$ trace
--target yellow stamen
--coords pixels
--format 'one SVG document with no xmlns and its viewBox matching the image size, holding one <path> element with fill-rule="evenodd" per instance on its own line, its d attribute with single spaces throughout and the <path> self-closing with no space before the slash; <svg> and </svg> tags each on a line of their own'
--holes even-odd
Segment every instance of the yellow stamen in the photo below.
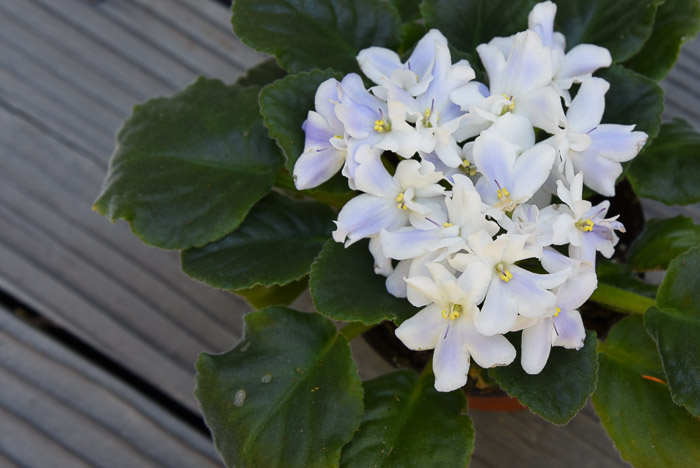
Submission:
<svg viewBox="0 0 700 468">
<path fill-rule="evenodd" d="M 333 139 L 334 138 L 339 139 L 343 139 L 343 137 L 339 135 L 334 135 Z"/>
<path fill-rule="evenodd" d="M 507 198 L 510 197 L 510 194 L 508 190 L 504 187 L 502 188 L 497 190 L 497 197 L 499 200 L 503 198 Z"/>
<path fill-rule="evenodd" d="M 474 176 L 476 173 L 476 167 L 472 165 L 470 161 L 466 160 L 464 160 L 461 164 L 462 169 L 466 174 L 470 176 Z"/>
<path fill-rule="evenodd" d="M 503 113 L 505 114 L 506 112 L 513 111 L 515 104 L 513 98 L 513 96 L 507 96 L 506 94 L 502 94 L 502 98 L 503 97 L 511 103 L 504 107 L 504 109 Z"/>
<path fill-rule="evenodd" d="M 594 222 L 589 219 L 585 220 L 583 220 L 576 223 L 577 228 L 585 232 L 590 232 L 592 231 L 594 226 L 595 226 Z"/>
<path fill-rule="evenodd" d="M 460 316 L 463 309 L 463 307 L 459 304 L 452 304 L 450 308 L 448 309 L 442 309 L 441 313 L 443 318 L 447 319 L 454 320 Z"/>
<path fill-rule="evenodd" d="M 446 228 L 453 226 L 453 224 L 448 222 L 444 222 L 446 223 L 443 223 L 443 227 Z"/>
<path fill-rule="evenodd" d="M 404 200 L 404 193 L 397 194 L 396 201 L 399 202 L 397 205 L 398 208 L 404 210 L 408 210 L 408 208 Z"/>
<path fill-rule="evenodd" d="M 498 263 L 500 264 L 497 264 L 495 269 L 498 274 L 498 277 L 505 282 L 508 283 L 513 277 L 512 273 L 507 269 L 505 267 L 502 263 Z"/>
<path fill-rule="evenodd" d="M 561 310 L 559 307 L 556 307 L 556 311 L 554 315 L 554 317 L 556 317 L 560 314 Z"/>
<path fill-rule="evenodd" d="M 381 133 L 386 132 L 391 130 L 391 126 L 384 120 L 380 120 L 375 120 L 374 125 L 374 129 L 376 132 Z"/>
</svg>

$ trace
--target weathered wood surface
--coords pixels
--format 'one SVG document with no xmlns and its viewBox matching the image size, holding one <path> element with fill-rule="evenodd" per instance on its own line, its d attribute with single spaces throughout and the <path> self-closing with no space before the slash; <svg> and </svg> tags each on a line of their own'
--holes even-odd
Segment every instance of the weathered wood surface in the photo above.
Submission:
<svg viewBox="0 0 700 468">
<path fill-rule="evenodd" d="M 197 283 L 180 273 L 177 255 L 144 246 L 122 222 L 113 225 L 89 209 L 104 175 L 117 128 L 135 103 L 181 89 L 202 73 L 230 83 L 263 57 L 243 47 L 231 32 L 228 12 L 211 0 L 0 0 L 0 288 L 150 383 L 187 408 L 197 411 L 193 393 L 193 364 L 199 352 L 227 350 L 239 338 L 245 303 L 232 296 Z M 66 466 L 108 466 L 104 460 L 98 463 L 94 454 L 128 444 L 132 462 L 120 466 L 177 466 L 151 449 L 123 441 L 124 434 L 158 426 L 152 441 L 162 437 L 190 456 L 202 456 L 204 461 L 182 466 L 207 466 L 213 454 L 186 426 L 113 377 L 94 367 L 54 342 L 47 357 L 46 337 L 0 315 L 2 338 L 0 360 L 0 466 Z M 624 466 L 588 407 L 565 428 L 555 427 L 526 412 L 497 415 L 473 412 L 478 442 L 472 466 Z M 697 88 L 700 71 L 700 41 L 685 47 L 678 67 L 664 83 L 668 103 L 667 116 L 683 116 L 700 127 L 700 93 Z M 383 372 L 387 367 L 360 342 L 354 346 L 363 363 L 362 373 L 365 378 Z M 90 406 L 87 396 L 112 394 L 112 407 Z M 131 418 L 111 419 L 122 403 L 129 407 Z M 33 374 L 18 364 L 26 360 L 38 366 Z M 658 216 L 669 213 L 651 203 L 650 210 Z M 58 356 L 73 355 L 68 361 L 56 361 Z M 46 408 L 50 418 L 35 411 Z M 697 214 L 697 208 L 684 209 L 690 214 Z M 77 444 L 83 436 L 90 444 Z M 60 429 L 70 426 L 72 435 Z M 57 384 L 62 394 L 52 393 Z"/>
<path fill-rule="evenodd" d="M 220 467 L 218 457 L 207 436 L 189 426 L 124 383 L 22 321 L 4 308 L 0 313 L 0 434 L 0 452 L 8 459 L 21 466 L 82 467 L 143 467 L 152 466 L 185 467 Z"/>
</svg>

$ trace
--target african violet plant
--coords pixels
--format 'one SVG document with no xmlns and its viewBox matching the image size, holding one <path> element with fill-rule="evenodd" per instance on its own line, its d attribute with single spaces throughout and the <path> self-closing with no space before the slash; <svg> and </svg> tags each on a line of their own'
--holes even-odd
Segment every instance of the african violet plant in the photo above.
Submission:
<svg viewBox="0 0 700 468">
<path fill-rule="evenodd" d="M 467 466 L 475 440 L 463 388 L 475 380 L 494 382 L 541 417 L 565 425 L 590 398 L 621 455 L 637 467 L 696 466 L 700 457 L 700 227 L 683 217 L 647 222 L 624 252 L 614 249 L 625 228 L 607 199 L 621 189 L 673 205 L 700 202 L 697 177 L 700 135 L 682 119 L 662 124 L 663 94 L 657 83 L 672 68 L 682 43 L 700 30 L 700 6 L 696 0 L 620 0 L 535 2 L 531 0 L 342 0 L 313 1 L 236 0 L 233 10 L 233 29 L 247 45 L 274 56 L 231 85 L 202 77 L 182 92 L 137 106 L 122 129 L 96 209 L 114 220 L 124 218 L 147 244 L 182 250 L 183 271 L 209 285 L 241 294 L 260 310 L 246 315 L 244 338 L 229 353 L 199 357 L 196 394 L 221 455 L 230 467 Z M 404 369 L 361 383 L 347 343 L 373 326 L 388 321 L 397 325 L 395 336 L 411 350 L 435 350 L 421 373 Z M 308 285 L 318 315 L 286 308 Z M 667 270 L 659 288 L 640 280 L 645 271 Z M 600 336 L 585 327 L 595 315 L 608 321 Z M 639 226 L 644 221 L 625 211 L 626 221 Z M 339 332 L 330 320 L 349 322 Z"/>
</svg>

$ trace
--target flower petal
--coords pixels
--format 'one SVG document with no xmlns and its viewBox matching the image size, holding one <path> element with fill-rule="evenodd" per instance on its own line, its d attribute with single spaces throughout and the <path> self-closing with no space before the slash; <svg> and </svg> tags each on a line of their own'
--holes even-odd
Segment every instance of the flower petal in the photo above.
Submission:
<svg viewBox="0 0 700 468">
<path fill-rule="evenodd" d="M 395 230 L 406 224 L 408 218 L 404 210 L 398 209 L 394 200 L 377 197 L 367 194 L 362 194 L 348 201 L 341 210 L 336 221 L 337 228 L 333 233 L 333 238 L 338 242 L 343 242 L 347 236 L 346 246 L 350 245 L 358 240 L 376 235 L 383 229 Z"/>
<path fill-rule="evenodd" d="M 329 146 L 327 148 L 318 150 L 313 150 L 303 153 L 296 162 L 293 171 L 293 177 L 295 185 L 298 190 L 303 190 L 313 188 L 328 180 L 341 169 L 345 160 L 346 152 Z"/>
<path fill-rule="evenodd" d="M 570 130 L 577 133 L 586 133 L 595 128 L 601 122 L 605 107 L 605 95 L 610 86 L 608 82 L 600 78 L 592 78 L 582 83 L 576 96 L 572 101 L 568 110 L 566 116 Z"/>
<path fill-rule="evenodd" d="M 533 375 L 540 373 L 545 366 L 551 351 L 552 343 L 553 323 L 551 318 L 545 318 L 538 321 L 534 326 L 524 329 L 522 333 L 521 344 L 521 364 L 526 373 Z"/>
<path fill-rule="evenodd" d="M 571 49 L 566 55 L 558 74 L 557 79 L 575 78 L 579 81 L 588 76 L 598 69 L 604 67 L 609 67 L 612 63 L 612 58 L 609 51 L 605 48 L 590 44 L 579 44 Z"/>
<path fill-rule="evenodd" d="M 438 340 L 442 338 L 447 324 L 446 320 L 442 316 L 440 306 L 433 304 L 424 308 L 413 316 L 405 321 L 396 329 L 395 333 L 396 337 L 400 339 L 404 345 L 410 349 L 418 351 L 432 349 L 436 347 Z"/>
<path fill-rule="evenodd" d="M 381 85 L 386 80 L 390 79 L 394 71 L 404 68 L 397 53 L 387 48 L 377 47 L 371 47 L 360 51 L 357 57 L 357 60 L 360 68 L 365 75 L 376 84 Z"/>
<path fill-rule="evenodd" d="M 476 329 L 481 334 L 489 336 L 508 332 L 515 322 L 518 315 L 518 305 L 515 298 L 511 294 L 507 294 L 504 282 L 497 278 L 493 278 L 490 283 L 484 303 L 480 312 L 474 321 Z"/>
<path fill-rule="evenodd" d="M 467 338 L 470 325 L 469 317 L 464 316 L 454 320 L 442 320 L 450 325 L 443 336 L 439 338 L 433 356 L 433 369 L 435 376 L 435 389 L 442 392 L 447 392 L 455 390 L 465 385 L 468 377 L 470 360 L 466 345 Z"/>
</svg>

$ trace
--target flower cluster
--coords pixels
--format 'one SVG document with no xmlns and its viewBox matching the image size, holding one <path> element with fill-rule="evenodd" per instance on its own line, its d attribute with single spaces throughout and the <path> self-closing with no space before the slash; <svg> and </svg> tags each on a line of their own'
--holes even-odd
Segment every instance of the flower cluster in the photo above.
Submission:
<svg viewBox="0 0 700 468">
<path fill-rule="evenodd" d="M 625 229 L 614 217 L 606 219 L 609 203 L 605 201 L 595 206 L 582 198 L 583 185 L 605 196 L 613 196 L 622 163 L 635 157 L 648 137 L 631 126 L 601 124 L 609 84 L 591 73 L 612 63 L 607 49 L 585 43 L 565 52 L 565 37 L 553 30 L 556 7 L 551 1 L 537 4 L 529 16 L 529 29 L 509 37 L 498 37 L 476 48 L 488 78 L 488 85 L 475 81 L 475 72 L 465 59 L 453 64 L 445 37 L 435 29 L 424 35 L 405 64 L 394 51 L 373 47 L 362 51 L 357 58 L 362 72 L 377 85 L 367 90 L 357 73 L 324 82 L 317 91 L 315 105 L 304 124 L 306 146 L 293 171 L 298 189 L 314 188 L 341 170 L 351 188 L 362 193 L 348 202 L 338 214 L 333 238 L 347 246 L 366 237 L 375 260 L 375 273 L 385 275 L 388 292 L 423 309 L 396 329 L 396 335 L 412 350 L 434 349 L 433 367 L 438 391 L 450 391 L 465 385 L 471 359 L 484 368 L 507 365 L 515 359 L 516 350 L 504 334 L 522 329 L 521 364 L 526 373 L 537 374 L 544 368 L 553 345 L 579 350 L 586 336 L 578 309 L 596 289 L 595 252 L 611 257 L 617 238 L 615 231 Z"/>
</svg>

